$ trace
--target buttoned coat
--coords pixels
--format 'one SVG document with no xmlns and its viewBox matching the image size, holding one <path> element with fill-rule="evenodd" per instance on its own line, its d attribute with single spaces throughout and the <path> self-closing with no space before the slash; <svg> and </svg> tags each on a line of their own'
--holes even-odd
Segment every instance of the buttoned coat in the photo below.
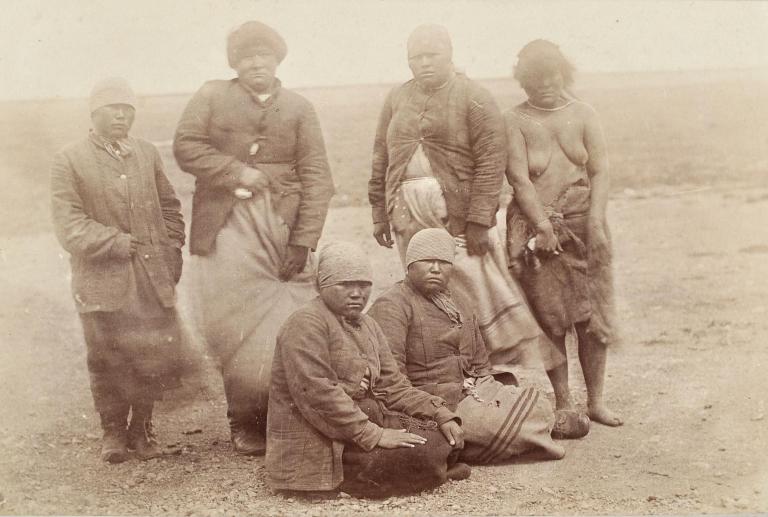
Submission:
<svg viewBox="0 0 768 517">
<path fill-rule="evenodd" d="M 182 170 L 196 177 L 190 236 L 190 250 L 192 254 L 207 255 L 213 248 L 217 234 L 224 224 L 236 200 L 233 191 L 240 186 L 239 179 L 244 168 L 248 166 L 262 170 L 270 179 L 270 188 L 276 211 L 291 228 L 289 244 L 316 248 L 334 190 L 319 121 L 310 102 L 298 94 L 281 87 L 278 80 L 267 101 L 262 101 L 236 79 L 209 81 L 192 97 L 182 115 L 176 131 L 173 148 L 175 157 Z"/>
<path fill-rule="evenodd" d="M 133 151 L 122 159 L 113 157 L 93 136 L 66 146 L 54 156 L 51 175 L 52 214 L 55 233 L 63 248 L 69 252 L 72 269 L 72 292 L 78 312 L 115 311 L 124 307 L 128 300 L 127 294 L 138 278 L 142 288 L 152 288 L 162 307 L 171 308 L 175 302 L 175 282 L 180 274 L 180 249 L 185 242 L 184 225 L 179 201 L 165 174 L 159 153 L 151 143 L 129 136 L 128 142 Z M 139 242 L 137 251 L 132 257 L 130 249 L 132 237 Z"/>
<path fill-rule="evenodd" d="M 494 225 L 506 166 L 506 137 L 504 121 L 496 103 L 488 91 L 461 73 L 456 73 L 444 87 L 430 91 L 425 90 L 413 79 L 393 89 L 388 96 L 381 111 L 374 144 L 372 170 L 368 191 L 374 223 L 387 222 L 394 203 L 395 193 L 401 182 L 407 166 L 418 146 L 422 146 L 445 197 L 449 220 L 449 230 L 455 235 L 464 233 L 467 221 L 490 227 Z"/>
<path fill-rule="evenodd" d="M 413 387 L 397 366 L 379 326 L 372 318 L 363 315 L 359 329 L 344 322 L 327 308 L 319 297 L 289 317 L 279 332 L 273 362 L 268 414 L 266 465 L 269 485 L 276 489 L 307 490 L 332 490 L 343 481 L 342 455 L 345 444 L 354 444 L 369 452 L 377 445 L 383 430 L 369 419 L 354 401 L 366 395 L 359 385 L 369 368 L 370 372 L 370 390 L 389 410 L 434 420 L 440 425 L 458 417 L 446 408 L 444 400 Z"/>
<path fill-rule="evenodd" d="M 469 306 L 465 300 L 453 295 L 461 314 L 461 323 L 454 322 L 433 303 L 417 291 L 407 279 L 397 283 L 375 300 L 368 313 L 380 326 L 386 337 L 393 355 L 401 370 L 417 388 L 445 398 L 450 408 L 455 408 L 464 397 L 462 390 L 464 379 L 482 377 L 493 373 L 476 317 L 465 308 Z"/>
</svg>

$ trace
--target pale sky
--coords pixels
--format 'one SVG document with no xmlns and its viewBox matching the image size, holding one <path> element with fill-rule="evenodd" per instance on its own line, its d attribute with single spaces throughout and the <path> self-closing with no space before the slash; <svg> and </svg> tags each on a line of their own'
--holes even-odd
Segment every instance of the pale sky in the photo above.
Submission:
<svg viewBox="0 0 768 517">
<path fill-rule="evenodd" d="M 581 71 L 659 70 L 768 67 L 768 2 L 641 1 L 541 2 L 486 0 L 399 1 L 365 0 L 0 0 L 0 99 L 63 97 L 86 97 L 93 83 L 106 76 L 121 75 L 130 80 L 139 94 L 194 92 L 207 79 L 233 77 L 225 58 L 226 33 L 243 22 L 254 18 L 269 24 L 281 33 L 288 45 L 288 55 L 277 73 L 287 87 L 341 84 L 396 82 L 409 78 L 404 45 L 410 30 L 424 22 L 445 24 L 453 38 L 455 64 L 473 78 L 508 77 L 520 48 L 530 40 L 542 37 L 556 42 Z"/>
</svg>

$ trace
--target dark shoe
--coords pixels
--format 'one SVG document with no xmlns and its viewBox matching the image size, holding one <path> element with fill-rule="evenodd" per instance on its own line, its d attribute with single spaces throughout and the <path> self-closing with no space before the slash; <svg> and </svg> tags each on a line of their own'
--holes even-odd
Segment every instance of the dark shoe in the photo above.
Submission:
<svg viewBox="0 0 768 517">
<path fill-rule="evenodd" d="M 140 460 L 145 461 L 163 456 L 164 454 L 157 441 L 153 430 L 151 421 L 147 421 L 134 425 L 133 421 L 128 431 L 128 438 L 129 447 L 134 450 L 134 455 Z"/>
<path fill-rule="evenodd" d="M 259 456 L 264 455 L 266 450 L 265 427 L 266 417 L 262 418 L 251 413 L 247 413 L 228 411 L 227 415 L 230 427 L 232 445 L 235 452 L 240 455 L 249 456 Z"/>
<path fill-rule="evenodd" d="M 164 454 L 157 441 L 152 424 L 152 412 L 153 408 L 151 404 L 148 405 L 133 405 L 132 410 L 131 421 L 128 430 L 128 447 L 133 450 L 136 457 L 143 461 L 153 459 L 162 456 Z"/>
<path fill-rule="evenodd" d="M 266 441 L 263 433 L 258 431 L 249 430 L 241 426 L 231 427 L 231 440 L 234 451 L 238 454 L 246 456 L 260 456 L 265 454 L 266 448 Z"/>
<path fill-rule="evenodd" d="M 590 426 L 590 420 L 588 416 L 575 410 L 557 410 L 555 413 L 555 424 L 551 433 L 552 438 L 557 439 L 576 439 L 584 437 L 588 434 Z"/>
<path fill-rule="evenodd" d="M 127 447 L 127 439 L 125 429 L 114 426 L 105 429 L 103 439 L 101 453 L 101 459 L 106 462 L 114 464 L 126 461 L 129 457 L 129 453 Z"/>
</svg>

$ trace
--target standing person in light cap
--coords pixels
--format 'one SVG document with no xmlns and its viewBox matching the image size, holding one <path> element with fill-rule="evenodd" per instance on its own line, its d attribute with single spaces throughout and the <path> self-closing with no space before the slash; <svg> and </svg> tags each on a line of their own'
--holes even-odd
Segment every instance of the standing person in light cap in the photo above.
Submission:
<svg viewBox="0 0 768 517">
<path fill-rule="evenodd" d="M 408 62 L 414 78 L 393 89 L 387 98 L 381 112 L 373 150 L 372 172 L 368 191 L 373 215 L 374 237 L 381 246 L 391 247 L 396 243 L 404 268 L 406 251 L 413 235 L 423 228 L 444 228 L 459 241 L 460 251 L 455 261 L 454 290 L 463 292 L 475 305 L 482 334 L 488 347 L 492 364 L 499 369 L 509 369 L 515 364 L 536 362 L 539 358 L 539 341 L 541 332 L 514 280 L 507 271 L 504 249 L 496 230 L 496 216 L 506 163 L 505 127 L 501 113 L 489 92 L 463 74 L 453 70 L 451 37 L 443 26 L 423 25 L 413 31 L 407 42 Z"/>
<path fill-rule="evenodd" d="M 258 21 L 249 21 L 236 28 L 227 38 L 227 59 L 237 74 L 236 79 L 207 81 L 189 102 L 179 122 L 174 141 L 174 153 L 180 168 L 196 177 L 191 226 L 190 245 L 195 276 L 198 326 L 217 360 L 223 376 L 233 449 L 241 455 L 264 454 L 269 375 L 276 334 L 284 320 L 297 308 L 316 295 L 314 250 L 322 231 L 333 187 L 320 126 L 312 105 L 304 97 L 284 88 L 274 74 L 287 53 L 286 43 L 274 29 Z"/>
<path fill-rule="evenodd" d="M 370 264 L 358 246 L 345 243 L 331 243 L 321 250 L 318 269 L 319 297 L 297 311 L 285 322 L 278 336 L 273 365 L 269 403 L 266 465 L 268 482 L 273 489 L 305 492 L 343 490 L 351 495 L 379 497 L 421 490 L 439 485 L 448 479 L 462 479 L 470 476 L 469 466 L 455 463 L 455 457 L 463 445 L 463 434 L 457 416 L 445 407 L 445 400 L 412 387 L 400 371 L 376 322 L 362 313 L 371 292 L 372 274 Z"/>
<path fill-rule="evenodd" d="M 182 262 L 181 249 L 185 241 L 184 226 L 179 202 L 165 174 L 159 152 L 148 142 L 128 135 L 135 116 L 136 100 L 129 84 L 121 77 L 100 81 L 93 89 L 89 101 L 93 128 L 89 136 L 63 148 L 54 158 L 51 176 L 52 215 L 56 235 L 63 248 L 71 254 L 73 298 L 83 326 L 92 394 L 104 433 L 101 454 L 103 460 L 116 464 L 129 458 L 131 449 L 142 460 L 158 457 L 163 453 L 154 437 L 152 418 L 154 402 L 162 396 L 162 391 L 179 386 L 180 364 L 180 331 L 175 310 L 175 285 L 181 276 Z"/>
<path fill-rule="evenodd" d="M 536 388 L 502 384 L 493 378 L 495 372 L 490 366 L 485 346 L 472 305 L 459 294 L 451 290 L 455 249 L 454 238 L 444 229 L 431 228 L 418 231 L 411 240 L 406 253 L 406 276 L 376 300 L 368 313 L 380 326 L 402 373 L 418 388 L 445 399 L 449 408 L 461 417 L 465 443 L 460 459 L 472 463 L 498 463 L 528 452 L 540 453 L 545 459 L 561 459 L 566 451 L 553 441 L 550 434 L 556 421 L 551 405 Z"/>
</svg>

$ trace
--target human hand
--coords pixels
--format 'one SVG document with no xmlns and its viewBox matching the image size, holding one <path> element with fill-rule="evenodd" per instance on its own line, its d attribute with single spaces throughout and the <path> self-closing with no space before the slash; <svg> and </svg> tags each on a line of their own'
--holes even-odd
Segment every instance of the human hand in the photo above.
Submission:
<svg viewBox="0 0 768 517">
<path fill-rule="evenodd" d="M 373 234 L 378 244 L 383 247 L 392 248 L 394 242 L 391 236 L 390 226 L 388 222 L 381 222 L 379 223 L 374 223 L 374 227 Z"/>
<path fill-rule="evenodd" d="M 360 385 L 360 390 L 364 392 L 367 392 L 370 387 L 370 380 L 368 377 L 364 377 L 360 382 L 359 387 Z"/>
<path fill-rule="evenodd" d="M 133 256 L 137 253 L 138 247 L 140 243 L 136 238 L 132 237 L 131 238 L 129 248 L 129 252 L 130 256 Z"/>
<path fill-rule="evenodd" d="M 604 219 L 595 218 L 591 218 L 588 220 L 587 231 L 588 229 L 587 236 L 588 252 L 590 256 L 597 257 L 610 257 L 611 252 L 609 239 Z"/>
<path fill-rule="evenodd" d="M 553 253 L 557 254 L 563 250 L 555 234 L 553 226 L 549 219 L 545 219 L 536 224 L 536 249 L 549 253 Z"/>
<path fill-rule="evenodd" d="M 489 249 L 488 228 L 476 223 L 468 222 L 466 225 L 465 234 L 467 246 L 467 251 L 469 255 L 485 255 Z"/>
<path fill-rule="evenodd" d="M 242 187 L 253 192 L 259 192 L 269 187 L 270 181 L 268 176 L 261 170 L 249 167 L 245 167 L 240 174 L 239 182 Z"/>
<path fill-rule="evenodd" d="M 304 269 L 307 261 L 308 253 L 309 249 L 304 246 L 292 245 L 288 245 L 285 256 L 278 275 L 279 275 L 280 280 L 287 281 Z"/>
<path fill-rule="evenodd" d="M 376 446 L 387 449 L 404 448 L 412 448 L 418 445 L 422 445 L 426 443 L 426 438 L 416 434 L 406 432 L 405 429 L 390 429 L 384 428 L 381 436 Z"/>
<path fill-rule="evenodd" d="M 439 426 L 441 431 L 450 445 L 454 447 L 454 449 L 463 449 L 464 445 L 464 433 L 460 425 L 454 420 L 450 420 Z"/>
<path fill-rule="evenodd" d="M 521 278 L 524 271 L 524 261 L 520 259 L 513 259 L 508 266 L 508 271 L 512 277 L 519 280 Z"/>
</svg>

